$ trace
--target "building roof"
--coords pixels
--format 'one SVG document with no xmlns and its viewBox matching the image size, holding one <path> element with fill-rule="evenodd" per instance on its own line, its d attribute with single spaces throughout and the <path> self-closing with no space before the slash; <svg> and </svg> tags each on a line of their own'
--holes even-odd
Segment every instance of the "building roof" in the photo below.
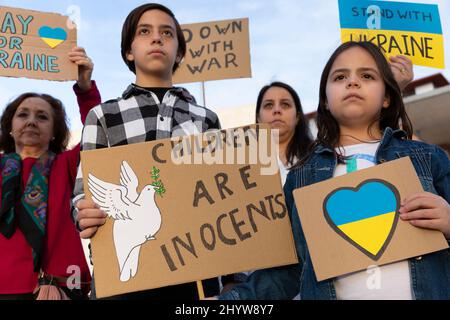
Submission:
<svg viewBox="0 0 450 320">
<path fill-rule="evenodd" d="M 434 88 L 438 88 L 443 87 L 449 85 L 449 84 L 448 80 L 440 73 L 438 73 L 433 75 L 422 78 L 415 80 L 408 84 L 406 88 L 403 91 L 405 97 L 413 95 L 417 94 L 416 93 L 416 88 L 429 84 L 432 84 Z"/>
<path fill-rule="evenodd" d="M 419 95 L 415 95 L 407 97 L 404 100 L 407 112 L 413 124 L 414 132 L 419 138 L 428 143 L 443 145 L 450 145 L 450 85 L 436 89 Z"/>
</svg>

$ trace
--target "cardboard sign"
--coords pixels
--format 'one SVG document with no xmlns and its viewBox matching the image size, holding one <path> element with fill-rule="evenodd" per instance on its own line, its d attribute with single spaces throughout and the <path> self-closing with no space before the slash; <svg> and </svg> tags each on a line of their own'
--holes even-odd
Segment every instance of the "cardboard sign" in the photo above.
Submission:
<svg viewBox="0 0 450 320">
<path fill-rule="evenodd" d="M 249 38 L 249 21 L 247 17 L 244 19 L 239 19 L 209 22 L 205 23 L 187 24 L 181 26 L 187 43 L 187 52 L 184 60 L 174 75 L 174 83 L 182 83 L 199 82 L 215 80 L 251 77 L 250 49 Z"/>
<path fill-rule="evenodd" d="M 408 56 L 414 64 L 418 65 L 445 69 L 443 36 L 438 7 L 437 5 L 384 1 L 350 0 L 339 0 L 339 10 L 341 30 L 341 39 L 343 43 L 349 41 L 370 41 L 379 46 L 388 57 L 399 54 Z"/>
<path fill-rule="evenodd" d="M 252 126 L 250 127 L 211 132 L 195 136 L 162 140 L 113 148 L 82 152 L 81 159 L 86 197 L 97 203 L 109 216 L 106 225 L 100 228 L 92 240 L 93 258 L 97 296 L 103 297 L 195 281 L 232 273 L 297 263 L 297 258 L 276 160 L 277 153 L 271 148 L 271 161 L 261 155 L 266 153 L 270 132 L 267 127 Z"/>
<path fill-rule="evenodd" d="M 68 52 L 77 45 L 77 36 L 75 27 L 68 17 L 57 14 L 7 7 L 0 7 L 0 76 L 17 77 L 63 81 L 70 80 L 76 80 L 78 76 L 77 66 L 68 59 Z M 74 27 L 69 29 L 69 25 Z"/>
<path fill-rule="evenodd" d="M 327 279 L 362 270 L 374 265 L 384 265 L 448 248 L 448 244 L 441 232 L 417 228 L 399 219 L 399 211 L 401 200 L 413 194 L 424 191 L 410 159 L 406 157 L 367 169 L 362 170 L 295 190 L 293 193 L 315 272 L 318 282 Z"/>
</svg>

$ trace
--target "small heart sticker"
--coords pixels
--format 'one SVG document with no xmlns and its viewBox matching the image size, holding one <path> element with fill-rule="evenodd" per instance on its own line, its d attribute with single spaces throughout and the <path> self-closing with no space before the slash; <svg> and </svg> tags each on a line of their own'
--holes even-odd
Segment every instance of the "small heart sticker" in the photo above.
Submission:
<svg viewBox="0 0 450 320">
<path fill-rule="evenodd" d="M 65 30 L 61 28 L 52 28 L 48 26 L 44 26 L 39 29 L 38 33 L 40 38 L 51 48 L 55 48 L 62 43 L 67 39 L 67 34 Z"/>
</svg>

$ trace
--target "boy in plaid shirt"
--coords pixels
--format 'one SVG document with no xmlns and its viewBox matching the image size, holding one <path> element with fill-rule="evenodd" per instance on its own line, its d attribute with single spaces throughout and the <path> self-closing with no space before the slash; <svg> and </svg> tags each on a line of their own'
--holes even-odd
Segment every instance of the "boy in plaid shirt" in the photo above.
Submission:
<svg viewBox="0 0 450 320">
<path fill-rule="evenodd" d="M 195 100 L 185 89 L 172 87 L 172 77 L 186 53 L 186 43 L 180 26 L 173 14 L 168 8 L 158 4 L 150 3 L 141 6 L 133 10 L 126 19 L 122 32 L 122 58 L 136 77 L 136 83 L 129 86 L 120 98 L 106 102 L 91 110 L 87 117 L 82 138 L 82 150 L 90 150 L 168 138 L 175 136 L 197 134 L 210 129 L 221 129 L 217 115 L 209 109 L 196 105 Z M 95 234 L 99 226 L 104 225 L 107 216 L 91 201 L 84 199 L 81 165 L 78 171 L 73 200 L 73 214 L 82 238 L 89 239 Z M 194 299 L 197 294 L 195 282 L 183 285 L 123 295 L 121 299 L 149 298 L 164 299 L 189 298 Z M 219 287 L 217 278 L 204 282 L 206 295 L 216 294 Z M 95 298 L 95 291 L 93 286 L 92 298 Z"/>
</svg>

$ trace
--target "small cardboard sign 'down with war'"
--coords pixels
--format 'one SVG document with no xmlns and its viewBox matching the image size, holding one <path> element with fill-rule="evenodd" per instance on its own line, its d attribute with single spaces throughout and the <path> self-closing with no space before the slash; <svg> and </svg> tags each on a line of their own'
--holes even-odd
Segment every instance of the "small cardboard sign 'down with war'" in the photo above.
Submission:
<svg viewBox="0 0 450 320">
<path fill-rule="evenodd" d="M 416 193 L 423 192 L 421 184 L 409 157 L 406 157 L 367 169 L 362 170 L 295 190 L 293 194 L 310 253 L 317 280 L 320 281 L 365 269 L 374 265 L 384 265 L 448 248 L 448 244 L 441 232 L 417 228 L 399 219 L 399 212 L 401 200 Z"/>
<path fill-rule="evenodd" d="M 277 150 L 270 138 L 269 127 L 255 125 L 250 127 L 211 132 L 195 136 L 175 138 L 106 149 L 82 152 L 81 159 L 86 197 L 97 203 L 110 216 L 92 240 L 96 290 L 99 297 L 103 297 L 201 280 L 232 273 L 296 263 L 297 258 L 277 165 Z"/>
<path fill-rule="evenodd" d="M 181 26 L 187 43 L 187 50 L 186 55 L 178 70 L 174 75 L 174 83 L 185 83 L 238 78 L 251 78 L 250 46 L 249 39 L 249 18 L 218 21 L 204 23 L 186 24 Z"/>
<path fill-rule="evenodd" d="M 339 0 L 339 10 L 342 42 L 353 41 L 369 41 L 379 46 L 388 57 L 400 54 L 409 57 L 414 64 L 418 65 L 444 69 L 445 65 L 444 58 L 444 41 L 438 5 L 434 4 L 427 4 L 385 1 L 353 0 Z"/>
<path fill-rule="evenodd" d="M 15 77 L 63 81 L 73 80 L 77 79 L 77 66 L 68 59 L 68 52 L 77 44 L 77 36 L 75 25 L 67 17 L 57 14 L 0 6 L 0 76 Z"/>
</svg>

